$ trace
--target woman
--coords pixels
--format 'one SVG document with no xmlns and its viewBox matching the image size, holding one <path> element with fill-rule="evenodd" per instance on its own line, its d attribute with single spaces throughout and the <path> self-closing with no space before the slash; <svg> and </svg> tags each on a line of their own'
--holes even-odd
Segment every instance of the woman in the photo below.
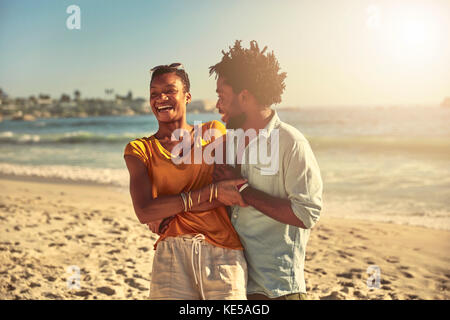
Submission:
<svg viewBox="0 0 450 320">
<path fill-rule="evenodd" d="M 180 63 L 153 67 L 150 85 L 150 104 L 159 126 L 158 131 L 152 136 L 134 140 L 126 146 L 124 156 L 130 176 L 130 191 L 136 215 L 141 223 L 150 225 L 151 229 L 160 231 L 160 237 L 156 243 L 150 291 L 150 299 L 246 299 L 247 270 L 242 246 L 223 205 L 245 205 L 236 187 L 246 181 L 241 179 L 212 184 L 213 165 L 209 165 L 203 162 L 190 164 L 175 164 L 173 160 L 177 157 L 171 153 L 180 142 L 171 140 L 172 134 L 182 129 L 188 135 L 183 137 L 183 141 L 193 141 L 194 126 L 186 122 L 186 106 L 191 100 L 189 78 Z M 204 133 L 210 128 L 225 134 L 225 129 L 219 121 L 211 121 L 198 128 Z M 208 141 L 200 140 L 203 147 L 215 140 L 211 137 Z M 181 155 L 185 157 L 193 156 L 194 152 Z M 169 222 L 159 227 L 161 221 L 167 221 L 171 218 Z"/>
</svg>

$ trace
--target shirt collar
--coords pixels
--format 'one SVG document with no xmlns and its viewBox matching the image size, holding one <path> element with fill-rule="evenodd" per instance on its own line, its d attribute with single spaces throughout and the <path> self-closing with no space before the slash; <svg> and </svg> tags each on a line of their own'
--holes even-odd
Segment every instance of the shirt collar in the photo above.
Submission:
<svg viewBox="0 0 450 320">
<path fill-rule="evenodd" d="M 276 110 L 273 110 L 273 114 L 272 117 L 268 123 L 264 128 L 265 132 L 267 132 L 267 134 L 266 138 L 269 137 L 273 129 L 277 128 L 279 125 L 281 121 L 279 118 L 277 113 Z M 259 132 L 264 135 L 264 131 L 263 132 Z"/>
</svg>

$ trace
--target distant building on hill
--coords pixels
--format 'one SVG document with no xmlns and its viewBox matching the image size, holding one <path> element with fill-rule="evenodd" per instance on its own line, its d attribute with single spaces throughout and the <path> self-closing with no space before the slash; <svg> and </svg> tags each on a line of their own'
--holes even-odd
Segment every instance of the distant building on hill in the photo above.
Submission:
<svg viewBox="0 0 450 320">
<path fill-rule="evenodd" d="M 121 96 L 117 94 L 115 96 L 115 101 L 118 105 L 122 105 L 123 103 L 127 103 L 133 100 L 132 97 L 132 93 L 130 90 L 126 96 Z"/>
<path fill-rule="evenodd" d="M 38 97 L 38 104 L 41 105 L 50 105 L 54 102 L 53 101 L 50 96 L 51 95 L 41 94 Z"/>
<path fill-rule="evenodd" d="M 26 121 L 32 121 L 39 118 L 49 118 L 53 117 L 58 118 L 77 117 L 100 116 L 138 115 L 143 114 L 151 114 L 151 109 L 148 99 L 133 97 L 131 90 L 124 96 L 116 94 L 114 100 L 107 100 L 98 98 L 86 99 L 81 99 L 81 93 L 78 89 L 74 91 L 73 98 L 69 95 L 64 93 L 58 98 L 53 99 L 47 94 L 40 94 L 37 96 L 30 96 L 27 98 L 11 98 L 0 88 L 0 115 L 4 119 L 10 119 Z M 187 105 L 187 112 L 194 113 L 215 112 L 215 101 L 203 100 L 196 100 Z M 107 89 L 107 94 L 113 94 L 113 89 Z"/>
<path fill-rule="evenodd" d="M 8 104 L 7 103 L 8 101 L 8 97 L 6 93 L 0 88 L 0 105 Z"/>
<path fill-rule="evenodd" d="M 62 102 L 70 102 L 71 100 L 70 96 L 66 94 L 62 94 L 59 101 Z"/>
<path fill-rule="evenodd" d="M 214 112 L 216 103 L 212 101 L 206 100 L 196 100 L 191 102 L 191 103 L 187 105 L 187 112 L 197 113 L 210 112 Z"/>
</svg>

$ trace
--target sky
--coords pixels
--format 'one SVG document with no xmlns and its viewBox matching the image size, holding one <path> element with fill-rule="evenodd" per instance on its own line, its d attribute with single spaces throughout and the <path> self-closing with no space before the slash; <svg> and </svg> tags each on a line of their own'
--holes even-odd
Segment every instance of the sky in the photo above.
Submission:
<svg viewBox="0 0 450 320">
<path fill-rule="evenodd" d="M 274 0 L 181 1 L 56 0 L 0 0 L 0 88 L 12 97 L 35 95 L 43 92 L 57 98 L 63 93 L 73 94 L 74 90 L 79 89 L 83 97 L 107 97 L 104 90 L 111 87 L 116 94 L 126 95 L 129 90 L 136 96 L 148 99 L 149 69 L 156 65 L 182 62 L 190 76 L 192 99 L 216 100 L 215 79 L 208 74 L 208 67 L 220 61 L 222 51 L 240 39 L 247 48 L 250 40 L 257 40 L 260 46 L 274 52 L 279 61 L 282 71 L 287 72 L 286 86 L 281 106 L 397 105 L 438 105 L 450 91 L 450 0 L 330 0 L 300 1 Z M 80 7 L 80 29 L 68 29 L 66 23 L 72 14 L 65 11 L 71 4 Z"/>
</svg>

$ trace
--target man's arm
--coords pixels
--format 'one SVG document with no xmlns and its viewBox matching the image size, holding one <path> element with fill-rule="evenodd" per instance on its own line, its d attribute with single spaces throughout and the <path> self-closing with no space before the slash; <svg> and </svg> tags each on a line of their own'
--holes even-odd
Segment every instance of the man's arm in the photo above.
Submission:
<svg viewBox="0 0 450 320">
<path fill-rule="evenodd" d="M 266 215 L 280 222 L 302 228 L 307 229 L 312 228 L 317 221 L 319 217 L 322 206 L 322 182 L 318 165 L 314 156 L 307 142 L 295 143 L 285 159 L 284 184 L 288 195 L 288 199 L 275 197 L 250 186 L 244 189 L 241 194 L 245 202 Z M 216 166 L 214 175 L 217 180 L 236 178 L 241 177 L 239 167 L 235 168 L 225 165 Z"/>
<path fill-rule="evenodd" d="M 242 191 L 241 194 L 244 200 L 248 205 L 252 206 L 259 211 L 272 218 L 282 223 L 292 225 L 300 228 L 307 229 L 301 220 L 297 218 L 293 211 L 291 207 L 291 202 L 289 199 L 285 199 L 272 196 L 266 193 L 259 190 L 253 188 L 249 186 Z"/>
<path fill-rule="evenodd" d="M 302 228 L 306 228 L 301 220 L 297 218 L 292 209 L 290 200 L 273 196 L 249 186 L 244 189 L 241 193 L 241 195 L 246 204 L 252 206 L 259 211 L 280 222 Z M 231 179 L 236 179 L 241 177 L 239 164 L 236 168 L 226 165 L 216 165 L 213 174 L 213 179 L 216 181 Z"/>
</svg>

